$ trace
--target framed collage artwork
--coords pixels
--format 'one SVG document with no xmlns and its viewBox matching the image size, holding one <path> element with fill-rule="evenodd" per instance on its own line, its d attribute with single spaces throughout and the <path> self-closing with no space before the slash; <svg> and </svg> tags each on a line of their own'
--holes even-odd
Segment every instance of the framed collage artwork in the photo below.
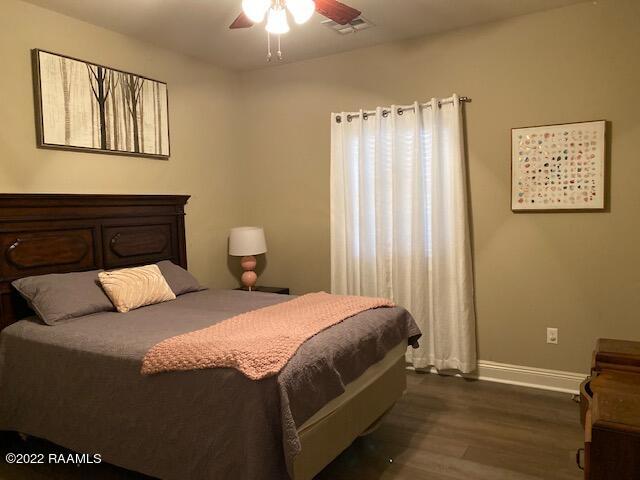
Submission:
<svg viewBox="0 0 640 480">
<path fill-rule="evenodd" d="M 514 128 L 511 133 L 512 149 L 512 170 L 511 207 L 512 211 L 548 211 L 601 210 L 605 209 L 605 140 L 606 122 L 601 120 L 585 122 L 518 128 Z"/>
</svg>

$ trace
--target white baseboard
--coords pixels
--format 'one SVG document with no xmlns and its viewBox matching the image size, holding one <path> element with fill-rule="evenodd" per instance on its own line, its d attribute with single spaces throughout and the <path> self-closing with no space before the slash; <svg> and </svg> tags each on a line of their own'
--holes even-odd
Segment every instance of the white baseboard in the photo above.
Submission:
<svg viewBox="0 0 640 480">
<path fill-rule="evenodd" d="M 579 385 L 586 378 L 586 374 L 506 364 L 490 361 L 480 360 L 476 371 L 470 374 L 462 374 L 451 371 L 438 372 L 434 367 L 426 369 L 432 373 L 438 373 L 446 375 L 452 375 L 475 379 L 521 386 L 574 394 L 579 393 Z M 413 366 L 408 368 L 414 370 Z"/>
</svg>

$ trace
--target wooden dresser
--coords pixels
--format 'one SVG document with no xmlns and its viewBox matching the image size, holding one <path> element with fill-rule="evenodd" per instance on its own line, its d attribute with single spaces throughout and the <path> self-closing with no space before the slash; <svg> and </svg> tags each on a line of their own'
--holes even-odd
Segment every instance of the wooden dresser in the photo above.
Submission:
<svg viewBox="0 0 640 480">
<path fill-rule="evenodd" d="M 586 480 L 631 480 L 640 479 L 640 342 L 600 339 L 597 343 L 593 356 L 590 376 L 581 386 L 581 420 L 585 429 L 584 468 Z"/>
</svg>

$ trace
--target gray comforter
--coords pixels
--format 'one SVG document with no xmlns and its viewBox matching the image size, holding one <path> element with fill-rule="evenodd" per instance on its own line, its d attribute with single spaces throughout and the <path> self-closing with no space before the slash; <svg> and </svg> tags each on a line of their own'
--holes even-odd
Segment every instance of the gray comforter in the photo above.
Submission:
<svg viewBox="0 0 640 480">
<path fill-rule="evenodd" d="M 79 452 L 101 454 L 104 461 L 164 479 L 276 479 L 288 477 L 286 465 L 300 451 L 296 428 L 330 400 L 341 394 L 346 386 L 401 341 L 415 340 L 420 333 L 411 316 L 402 308 L 377 309 L 358 314 L 322 332 L 305 342 L 279 375 L 253 382 L 234 369 L 214 369 L 141 376 L 141 361 L 147 350 L 161 340 L 207 326 L 246 311 L 288 300 L 288 296 L 228 290 L 209 290 L 184 295 L 173 301 L 146 307 L 125 314 L 101 313 L 70 320 L 55 326 L 47 326 L 34 319 L 21 321 L 3 330 L 0 337 L 0 429 L 18 431 L 46 439 Z"/>
</svg>

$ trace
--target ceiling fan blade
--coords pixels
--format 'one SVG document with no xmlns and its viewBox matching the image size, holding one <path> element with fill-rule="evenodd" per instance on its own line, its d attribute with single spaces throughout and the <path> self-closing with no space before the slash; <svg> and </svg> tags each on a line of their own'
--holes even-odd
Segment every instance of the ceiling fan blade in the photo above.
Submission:
<svg viewBox="0 0 640 480">
<path fill-rule="evenodd" d="M 346 25 L 361 15 L 362 12 L 356 9 L 342 3 L 336 0 L 315 0 L 316 8 L 317 12 L 341 25 Z"/>
<path fill-rule="evenodd" d="M 234 21 L 229 27 L 231 29 L 239 29 L 252 27 L 254 25 L 252 21 L 242 12 Z"/>
</svg>

